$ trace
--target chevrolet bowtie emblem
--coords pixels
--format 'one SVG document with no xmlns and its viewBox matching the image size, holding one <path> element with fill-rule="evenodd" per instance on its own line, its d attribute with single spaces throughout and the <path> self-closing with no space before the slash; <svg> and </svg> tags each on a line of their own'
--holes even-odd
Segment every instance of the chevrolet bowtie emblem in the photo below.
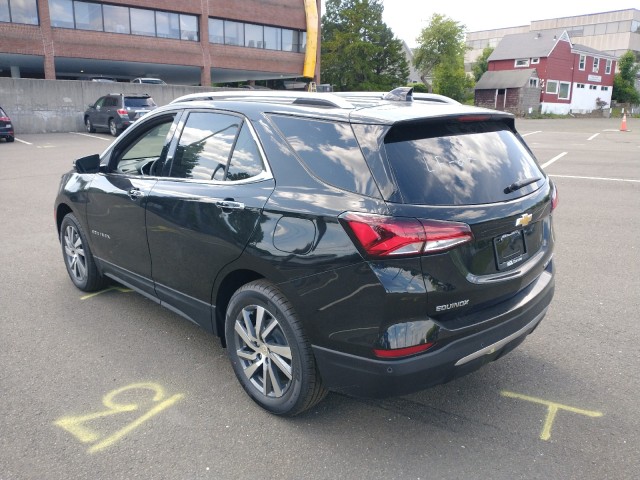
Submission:
<svg viewBox="0 0 640 480">
<path fill-rule="evenodd" d="M 526 213 L 522 215 L 516 220 L 515 227 L 522 226 L 527 226 L 532 221 L 533 217 L 531 214 Z"/>
</svg>

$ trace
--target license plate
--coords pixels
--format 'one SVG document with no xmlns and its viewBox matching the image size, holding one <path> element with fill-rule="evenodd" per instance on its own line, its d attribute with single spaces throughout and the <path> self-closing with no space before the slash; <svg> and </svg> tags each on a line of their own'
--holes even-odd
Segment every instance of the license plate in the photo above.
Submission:
<svg viewBox="0 0 640 480">
<path fill-rule="evenodd" d="M 496 256 L 498 270 L 500 270 L 508 268 L 524 260 L 526 252 L 523 234 L 522 230 L 516 231 L 494 238 L 494 248 Z"/>
</svg>

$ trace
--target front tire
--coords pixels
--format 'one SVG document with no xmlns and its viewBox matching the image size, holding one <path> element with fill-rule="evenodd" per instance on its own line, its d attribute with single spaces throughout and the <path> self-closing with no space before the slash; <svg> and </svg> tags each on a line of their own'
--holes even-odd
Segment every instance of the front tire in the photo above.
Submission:
<svg viewBox="0 0 640 480">
<path fill-rule="evenodd" d="M 257 404 L 271 413 L 286 416 L 294 416 L 312 407 L 324 398 L 327 392 L 322 385 L 313 354 L 292 306 L 280 291 L 272 284 L 264 280 L 258 280 L 245 285 L 235 292 L 230 301 L 227 311 L 225 326 L 228 354 L 235 373 L 242 387 Z"/>
<path fill-rule="evenodd" d="M 85 121 L 85 123 L 86 131 L 89 133 L 95 133 L 96 130 L 95 129 L 89 117 L 87 117 Z"/>
<path fill-rule="evenodd" d="M 105 287 L 108 283 L 107 279 L 100 274 L 94 260 L 85 234 L 77 219 L 73 214 L 69 213 L 64 218 L 61 225 L 60 238 L 63 256 L 68 274 L 76 287 L 81 290 L 89 292 L 99 290 Z"/>
</svg>

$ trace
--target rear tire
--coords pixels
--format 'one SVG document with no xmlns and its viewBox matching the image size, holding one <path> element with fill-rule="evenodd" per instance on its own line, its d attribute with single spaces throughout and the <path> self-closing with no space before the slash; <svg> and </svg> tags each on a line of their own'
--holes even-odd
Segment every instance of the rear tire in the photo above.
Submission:
<svg viewBox="0 0 640 480">
<path fill-rule="evenodd" d="M 94 260 L 85 234 L 77 219 L 73 214 L 69 213 L 64 218 L 61 225 L 60 234 L 60 239 L 65 266 L 70 277 L 75 286 L 80 290 L 89 292 L 99 290 L 103 288 L 108 284 L 108 280 L 100 274 Z"/>
<path fill-rule="evenodd" d="M 235 373 L 240 383 L 249 396 L 261 407 L 274 414 L 286 416 L 294 416 L 314 406 L 326 396 L 327 392 L 322 384 L 311 348 L 292 306 L 280 291 L 272 284 L 264 280 L 258 280 L 245 285 L 234 293 L 228 306 L 225 325 L 228 354 Z"/>
<path fill-rule="evenodd" d="M 10 137 L 6 137 L 6 141 L 9 143 L 14 142 L 15 138 L 12 136 L 8 136 Z"/>
<path fill-rule="evenodd" d="M 115 137 L 116 137 L 119 135 L 119 131 L 117 127 L 114 119 L 112 118 L 113 119 L 109 119 L 109 125 L 108 123 L 110 134 Z"/>
<path fill-rule="evenodd" d="M 85 124 L 86 130 L 88 133 L 95 133 L 96 130 L 95 129 L 89 117 L 88 116 L 85 120 Z"/>
</svg>

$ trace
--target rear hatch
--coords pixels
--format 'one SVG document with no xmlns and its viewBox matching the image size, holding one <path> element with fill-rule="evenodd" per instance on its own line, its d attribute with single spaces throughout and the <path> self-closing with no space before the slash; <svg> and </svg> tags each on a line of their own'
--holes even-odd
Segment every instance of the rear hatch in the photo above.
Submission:
<svg viewBox="0 0 640 480">
<path fill-rule="evenodd" d="M 6 113 L 0 108 L 0 135 L 13 135 L 13 126 L 10 119 Z"/>
<path fill-rule="evenodd" d="M 392 216 L 416 218 L 423 224 L 429 245 L 430 235 L 446 235 L 451 230 L 457 239 L 445 240 L 444 245 L 420 257 L 429 298 L 428 314 L 434 318 L 454 320 L 512 297 L 536 279 L 548 264 L 552 254 L 553 239 L 550 213 L 555 193 L 553 186 L 538 165 L 529 149 L 515 131 L 512 119 L 504 116 L 483 115 L 479 116 L 459 115 L 454 117 L 400 122 L 393 125 L 384 137 L 384 155 L 397 188 L 388 200 Z M 465 224 L 471 232 L 465 233 Z"/>
<path fill-rule="evenodd" d="M 144 115 L 157 107 L 157 106 L 151 97 L 144 95 L 146 96 L 124 96 L 124 107 L 131 121 L 135 121 Z"/>
</svg>

